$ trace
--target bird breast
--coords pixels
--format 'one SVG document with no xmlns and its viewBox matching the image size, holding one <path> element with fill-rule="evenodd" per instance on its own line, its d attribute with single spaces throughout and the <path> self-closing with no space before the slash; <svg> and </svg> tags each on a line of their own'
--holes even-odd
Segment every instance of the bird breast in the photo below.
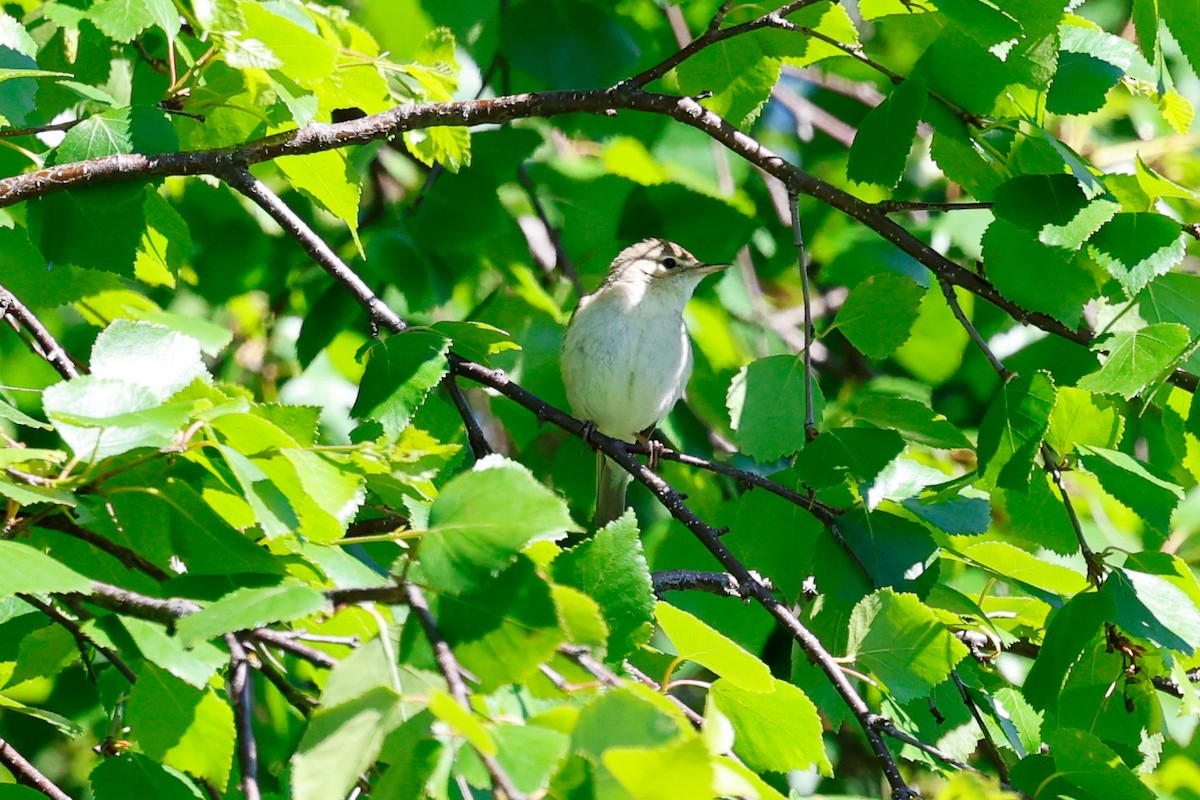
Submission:
<svg viewBox="0 0 1200 800">
<path fill-rule="evenodd" d="M 562 368 L 569 401 L 578 416 L 596 423 L 597 429 L 607 435 L 632 441 L 635 434 L 660 422 L 683 394 L 692 368 L 691 348 L 680 308 L 658 306 L 651 291 L 636 299 L 614 293 L 594 296 L 578 309 L 564 340 Z"/>
</svg>

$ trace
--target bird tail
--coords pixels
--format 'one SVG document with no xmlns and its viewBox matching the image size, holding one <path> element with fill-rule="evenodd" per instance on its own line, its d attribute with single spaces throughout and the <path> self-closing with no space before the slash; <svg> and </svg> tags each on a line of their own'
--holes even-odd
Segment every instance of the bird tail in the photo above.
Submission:
<svg viewBox="0 0 1200 800">
<path fill-rule="evenodd" d="M 626 508 L 626 489 L 631 480 L 630 474 L 601 453 L 597 451 L 597 495 L 595 517 L 595 527 L 598 529 L 621 516 Z"/>
</svg>

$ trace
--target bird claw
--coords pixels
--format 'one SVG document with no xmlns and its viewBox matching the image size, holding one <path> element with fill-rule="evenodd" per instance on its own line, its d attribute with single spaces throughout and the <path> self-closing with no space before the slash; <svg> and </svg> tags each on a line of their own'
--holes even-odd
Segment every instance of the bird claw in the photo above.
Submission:
<svg viewBox="0 0 1200 800">
<path fill-rule="evenodd" d="M 597 444 L 594 440 L 594 435 L 597 430 L 597 426 L 595 422 L 585 420 L 582 425 L 582 429 L 580 435 L 583 441 L 593 450 L 597 449 Z"/>
</svg>

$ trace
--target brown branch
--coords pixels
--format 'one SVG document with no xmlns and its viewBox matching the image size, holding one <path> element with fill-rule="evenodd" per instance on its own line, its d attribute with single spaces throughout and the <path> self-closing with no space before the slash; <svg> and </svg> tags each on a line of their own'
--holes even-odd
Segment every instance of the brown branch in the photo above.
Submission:
<svg viewBox="0 0 1200 800">
<path fill-rule="evenodd" d="M 36 345 L 35 353 L 52 365 L 64 379 L 77 377 L 79 372 L 74 362 L 62 347 L 36 316 L 10 291 L 0 285 L 0 320 L 10 317 L 15 326 L 18 325 L 29 333 Z"/>
<path fill-rule="evenodd" d="M 64 132 L 74 127 L 84 121 L 84 119 L 75 119 L 57 123 L 50 123 L 45 125 L 20 128 L 6 129 L 0 130 L 0 138 L 7 138 L 31 135 L 35 135 L 48 132 Z"/>
<path fill-rule="evenodd" d="M 408 583 L 403 587 L 407 602 L 433 649 L 439 669 L 447 683 L 451 695 L 466 712 L 472 713 L 468 691 L 462 676 L 462 671 L 449 645 L 442 635 L 421 590 L 414 584 Z M 478 756 L 493 780 L 493 786 L 499 796 L 508 800 L 523 800 L 524 796 L 515 786 L 495 757 L 477 751 Z"/>
<path fill-rule="evenodd" d="M 255 647 L 258 657 L 253 664 L 293 707 L 305 718 L 309 717 L 318 704 L 315 699 L 305 694 L 288 680 L 286 675 L 277 667 L 271 654 L 267 652 L 266 648 L 260 644 Z"/>
<path fill-rule="evenodd" d="M 348 267 L 318 235 L 273 192 L 242 166 L 233 166 L 220 171 L 219 176 L 233 187 L 255 202 L 290 235 L 302 244 L 307 253 L 338 282 L 348 288 L 367 313 L 371 322 L 381 324 L 393 332 L 400 332 L 407 328 L 407 324 L 378 297 L 355 272 Z"/>
<path fill-rule="evenodd" d="M 775 27 L 775 19 L 781 19 L 807 6 L 815 4 L 821 0 L 792 0 L 777 9 L 746 22 L 726 28 L 720 28 L 728 11 L 728 3 L 722 4 L 704 32 L 668 58 L 636 75 L 626 79 L 619 84 L 617 88 L 632 88 L 641 89 L 663 76 L 705 48 L 730 38 L 768 27 Z"/>
<path fill-rule="evenodd" d="M 653 592 L 659 596 L 668 591 L 702 591 L 717 595 L 741 598 L 747 598 L 746 592 L 735 577 L 728 573 L 676 569 L 654 572 L 652 576 Z M 755 572 L 751 571 L 762 584 L 771 591 L 776 590 L 771 581 Z"/>
<path fill-rule="evenodd" d="M 526 165 L 522 164 L 518 169 L 518 178 L 532 205 L 536 216 L 544 228 L 555 253 L 555 263 L 553 267 L 570 281 L 578 297 L 583 297 L 586 292 L 576 269 L 562 243 L 561 232 L 553 224 L 529 176 Z"/>
<path fill-rule="evenodd" d="M 10 771 L 17 782 L 41 792 L 53 800 L 73 800 L 42 773 L 27 759 L 4 739 L 0 739 L 0 763 Z"/>
<path fill-rule="evenodd" d="M 36 608 L 53 621 L 69 632 L 75 640 L 86 665 L 87 653 L 87 647 L 91 647 L 104 656 L 131 684 L 136 683 L 137 677 L 133 671 L 115 651 L 99 643 L 87 636 L 77 622 L 67 617 L 51 604 L 43 601 L 32 595 L 22 593 L 17 595 L 26 603 Z"/>
<path fill-rule="evenodd" d="M 253 702 L 249 663 L 246 650 L 235 634 L 228 634 L 225 638 L 230 651 L 230 666 L 228 692 L 233 708 L 237 733 L 237 749 L 239 766 L 241 771 L 241 788 L 247 800 L 262 800 L 258 780 L 258 751 L 253 729 Z"/>
<path fill-rule="evenodd" d="M 477 461 L 494 452 L 493 451 L 453 373 L 448 373 L 443 381 L 454 405 L 463 421 L 469 444 Z"/>
<path fill-rule="evenodd" d="M 213 150 L 152 155 L 120 154 L 56 166 L 0 180 L 0 207 L 70 188 L 111 181 L 140 180 L 171 175 L 218 175 L 287 155 L 302 155 L 393 137 L 407 130 L 440 126 L 468 126 L 504 123 L 515 119 L 579 113 L 603 114 L 619 109 L 664 115 L 700 130 L 736 154 L 800 192 L 813 197 L 859 221 L 946 280 L 986 300 L 1017 319 L 1087 348 L 1095 338 L 1088 329 L 1072 330 L 1048 315 L 1026 311 L 1002 296 L 988 281 L 951 261 L 890 218 L 885 211 L 803 171 L 690 98 L 644 92 L 627 86 L 619 88 L 510 95 L 492 99 L 405 105 L 374 115 L 336 124 L 318 123 L 237 146 Z M 1197 376 L 1177 369 L 1168 380 L 1190 392 L 1197 389 Z M 317 259 L 326 270 L 341 260 Z"/>
<path fill-rule="evenodd" d="M 64 514 L 45 517 L 37 522 L 35 526 L 59 532 L 85 542 L 117 559 L 126 568 L 140 571 L 158 581 L 163 582 L 174 577 L 171 573 L 146 559 L 142 555 L 76 523 Z"/>
<path fill-rule="evenodd" d="M 899 800 L 920 797 L 904 780 L 893 756 L 879 733 L 870 726 L 871 710 L 817 637 L 744 566 L 720 540 L 720 531 L 707 524 L 690 509 L 676 490 L 635 458 L 625 442 L 589 430 L 590 442 L 649 489 L 673 517 L 687 527 L 700 542 L 739 583 L 743 589 L 784 627 L 812 661 L 822 669 L 859 722 L 874 754 L 880 762 L 893 794 Z M 540 418 L 581 437 L 586 433 L 584 423 L 545 403 L 512 381 L 504 374 L 451 355 L 452 367 L 458 374 L 487 385 L 538 414 Z"/>
</svg>

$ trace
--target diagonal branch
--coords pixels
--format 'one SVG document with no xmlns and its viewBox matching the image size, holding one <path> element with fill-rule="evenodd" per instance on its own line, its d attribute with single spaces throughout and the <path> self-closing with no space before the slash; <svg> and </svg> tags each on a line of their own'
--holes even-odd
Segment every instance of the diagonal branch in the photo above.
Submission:
<svg viewBox="0 0 1200 800">
<path fill-rule="evenodd" d="M 74 362 L 62 347 L 36 316 L 10 291 L 0 285 L 0 320 L 8 318 L 15 328 L 19 326 L 28 332 L 34 341 L 31 347 L 37 355 L 47 361 L 65 380 L 79 376 L 79 371 Z"/>
<path fill-rule="evenodd" d="M 52 800 L 73 800 L 4 739 L 0 739 L 0 763 L 12 773 L 17 782 L 34 789 L 44 794 Z"/>
<path fill-rule="evenodd" d="M 421 590 L 415 584 L 407 583 L 404 588 L 407 603 L 412 611 L 434 650 L 435 659 L 453 697 L 466 712 L 472 713 L 468 690 L 462 676 L 462 671 L 448 643 L 442 635 Z M 524 796 L 513 784 L 510 778 L 495 757 L 477 751 L 478 756 L 492 778 L 494 787 L 502 798 L 509 800 L 523 800 Z"/>
<path fill-rule="evenodd" d="M 233 706 L 237 736 L 237 749 L 239 765 L 241 772 L 241 788 L 247 800 L 262 800 L 258 782 L 258 752 L 252 724 L 253 702 L 249 663 L 246 649 L 235 634 L 228 634 L 225 638 L 230 651 L 230 664 L 228 692 Z"/>
<path fill-rule="evenodd" d="M 878 731 L 870 726 L 871 710 L 819 639 L 743 565 L 721 541 L 719 532 L 695 514 L 676 490 L 635 458 L 623 441 L 611 438 L 594 431 L 588 431 L 592 443 L 650 490 L 673 517 L 684 525 L 737 581 L 745 593 L 760 605 L 784 627 L 812 661 L 822 669 L 859 722 L 874 754 L 880 763 L 896 800 L 909 800 L 920 795 L 904 781 L 894 758 Z M 531 410 L 537 409 L 541 418 L 581 437 L 586 433 L 582 422 L 545 403 L 512 381 L 504 374 L 452 355 L 451 362 L 456 373 L 488 386 Z"/>
<path fill-rule="evenodd" d="M 226 182 L 252 200 L 264 210 L 290 235 L 297 239 L 312 258 L 336 280 L 351 291 L 355 298 L 367 313 L 373 324 L 381 324 L 394 333 L 407 329 L 407 324 L 378 297 L 363 280 L 338 257 L 324 240 L 320 237 L 274 193 L 244 167 L 234 166 L 223 170 L 219 174 Z"/>
</svg>

